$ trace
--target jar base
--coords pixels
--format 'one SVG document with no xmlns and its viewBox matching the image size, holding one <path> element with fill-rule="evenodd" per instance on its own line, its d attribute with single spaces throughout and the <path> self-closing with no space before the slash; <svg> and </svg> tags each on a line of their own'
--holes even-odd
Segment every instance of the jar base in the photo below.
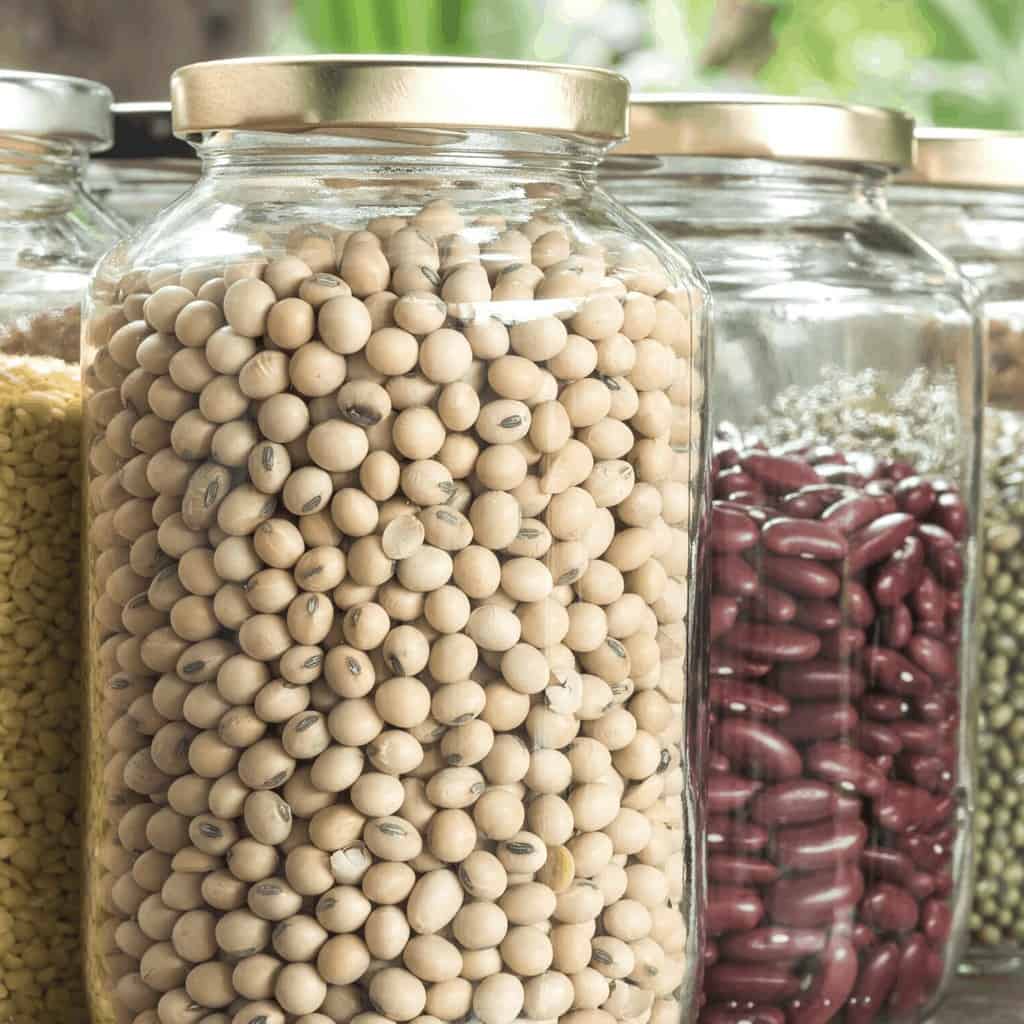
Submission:
<svg viewBox="0 0 1024 1024">
<path fill-rule="evenodd" d="M 1024 952 L 993 949 L 994 950 L 972 949 L 968 952 L 958 968 L 958 974 L 965 977 L 1010 974 L 1024 970 Z"/>
</svg>

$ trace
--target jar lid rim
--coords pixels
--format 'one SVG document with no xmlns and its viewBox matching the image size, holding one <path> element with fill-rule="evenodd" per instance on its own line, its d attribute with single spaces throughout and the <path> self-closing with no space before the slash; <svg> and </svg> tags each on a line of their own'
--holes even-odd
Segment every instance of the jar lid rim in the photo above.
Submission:
<svg viewBox="0 0 1024 1024">
<path fill-rule="evenodd" d="M 295 132 L 366 131 L 409 128 L 445 131 L 474 130 L 513 130 L 579 137 L 606 144 L 624 138 L 629 85 L 621 75 L 603 69 L 543 63 L 470 58 L 376 55 L 324 55 L 308 57 L 253 57 L 203 62 L 178 68 L 170 78 L 174 130 L 178 135 L 225 130 Z"/>
<path fill-rule="evenodd" d="M 879 167 L 895 170 L 910 166 L 913 158 L 913 119 L 903 112 L 885 108 L 794 97 L 735 93 L 669 93 L 634 95 L 630 107 L 630 139 L 613 150 L 613 155 L 672 155 L 769 160 Z"/>
<path fill-rule="evenodd" d="M 971 189 L 1024 189 L 1024 132 L 960 128 L 919 127 L 915 133 L 917 154 L 913 168 L 895 179 L 895 184 L 937 187 L 957 187 Z"/>
<path fill-rule="evenodd" d="M 107 149 L 113 142 L 112 94 L 109 88 L 101 83 L 84 78 L 24 70 L 0 69 L 0 133 L 62 140 L 76 143 L 93 152 Z"/>
</svg>

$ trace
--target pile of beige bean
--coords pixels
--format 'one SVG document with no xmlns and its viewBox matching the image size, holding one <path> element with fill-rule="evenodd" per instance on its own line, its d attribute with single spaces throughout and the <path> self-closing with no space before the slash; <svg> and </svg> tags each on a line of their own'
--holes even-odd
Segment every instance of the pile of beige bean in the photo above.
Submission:
<svg viewBox="0 0 1024 1024">
<path fill-rule="evenodd" d="M 124 274 L 91 321 L 88 384 L 93 787 L 89 842 L 94 855 L 88 982 L 97 1017 L 140 1024 L 301 1024 L 539 1020 L 583 1024 L 678 1020 L 681 985 L 688 991 L 689 850 L 684 810 L 693 800 L 683 749 L 691 519 L 691 446 L 699 437 L 702 403 L 689 288 L 673 286 L 653 253 L 637 245 L 581 243 L 552 215 L 512 224 L 490 214 L 467 222 L 449 202 L 436 200 L 408 218 L 380 217 L 359 231 L 296 225 L 279 255 L 202 268 L 149 267 Z"/>
<path fill-rule="evenodd" d="M 80 859 L 79 796 L 80 779 L 79 562 L 81 401 L 78 367 L 57 359 L 11 354 L 59 349 L 65 338 L 78 333 L 78 312 L 36 316 L 0 333 L 0 1020 L 42 1024 L 86 1021 L 79 949 Z"/>
</svg>

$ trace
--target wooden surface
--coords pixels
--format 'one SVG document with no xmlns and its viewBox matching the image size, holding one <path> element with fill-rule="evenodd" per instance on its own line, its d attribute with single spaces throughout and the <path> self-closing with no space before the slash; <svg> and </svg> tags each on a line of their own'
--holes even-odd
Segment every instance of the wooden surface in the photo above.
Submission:
<svg viewBox="0 0 1024 1024">
<path fill-rule="evenodd" d="M 934 1024 L 1024 1024 L 1024 974 L 959 979 L 934 1020 Z"/>
</svg>

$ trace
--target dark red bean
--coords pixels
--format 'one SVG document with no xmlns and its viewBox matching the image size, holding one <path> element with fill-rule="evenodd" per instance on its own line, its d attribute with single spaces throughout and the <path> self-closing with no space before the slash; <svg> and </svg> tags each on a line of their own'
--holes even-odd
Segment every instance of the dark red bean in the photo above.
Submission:
<svg viewBox="0 0 1024 1024">
<path fill-rule="evenodd" d="M 916 785 L 932 792 L 947 792 L 953 781 L 953 776 L 943 760 L 938 756 L 922 754 L 902 753 L 898 761 L 901 775 Z"/>
<path fill-rule="evenodd" d="M 855 494 L 842 498 L 825 508 L 821 515 L 821 521 L 833 527 L 846 535 L 852 534 L 877 518 L 880 513 L 880 506 L 877 498 L 867 494 Z"/>
<path fill-rule="evenodd" d="M 869 757 L 856 748 L 830 741 L 815 743 L 804 753 L 808 772 L 830 783 L 869 797 L 878 797 L 885 790 L 886 779 Z"/>
<path fill-rule="evenodd" d="M 901 851 L 889 848 L 869 847 L 862 852 L 860 862 L 863 871 L 869 882 L 875 878 L 901 885 L 908 886 L 914 874 L 914 867 L 909 857 Z"/>
<path fill-rule="evenodd" d="M 949 588 L 958 588 L 963 584 L 964 568 L 961 554 L 955 549 L 951 548 L 939 551 L 929 559 L 929 563 L 939 582 Z"/>
<path fill-rule="evenodd" d="M 918 634 L 911 637 L 907 647 L 910 658 L 931 677 L 940 681 L 950 679 L 956 676 L 956 659 L 946 646 L 940 641 L 930 637 Z"/>
<path fill-rule="evenodd" d="M 850 666 L 827 661 L 814 660 L 780 666 L 775 675 L 779 690 L 788 697 L 802 699 L 848 699 L 860 697 L 866 687 L 866 680 L 860 672 Z"/>
<path fill-rule="evenodd" d="M 714 774 L 707 779 L 707 798 L 709 814 L 721 814 L 741 808 L 762 788 L 763 783 L 731 774 Z"/>
<path fill-rule="evenodd" d="M 857 531 L 850 537 L 850 549 L 847 561 L 849 571 L 858 572 L 886 558 L 898 549 L 918 525 L 914 517 L 903 513 L 894 513 L 879 517 Z"/>
<path fill-rule="evenodd" d="M 879 939 L 875 931 L 865 924 L 859 922 L 854 924 L 851 929 L 851 936 L 854 944 L 858 951 L 864 951 L 873 949 L 878 945 Z"/>
<path fill-rule="evenodd" d="M 708 768 L 711 773 L 729 773 L 731 769 L 728 758 L 716 751 L 710 751 L 708 757 Z"/>
<path fill-rule="evenodd" d="M 820 476 L 828 482 L 858 488 L 863 487 L 866 482 L 865 477 L 852 467 L 843 465 L 826 465 L 816 468 Z"/>
<path fill-rule="evenodd" d="M 772 1006 L 754 1006 L 744 1003 L 742 1008 L 732 1005 L 713 1004 L 706 1007 L 702 1010 L 700 1017 L 700 1024 L 785 1024 L 785 1016 L 782 1010 Z"/>
<path fill-rule="evenodd" d="M 840 603 L 844 613 L 848 616 L 850 625 L 864 630 L 874 622 L 876 615 L 876 610 L 867 590 L 863 585 L 856 581 L 850 580 L 844 580 Z"/>
<path fill-rule="evenodd" d="M 842 611 L 837 603 L 829 601 L 808 599 L 799 602 L 796 606 L 795 622 L 806 628 L 821 632 L 837 629 L 843 622 Z"/>
<path fill-rule="evenodd" d="M 933 807 L 933 799 L 930 793 L 918 787 L 902 782 L 891 780 L 883 793 L 873 804 L 873 817 L 881 828 L 896 833 L 904 833 L 919 827 L 925 818 L 931 814 Z"/>
<path fill-rule="evenodd" d="M 757 662 L 743 657 L 734 652 L 727 651 L 717 646 L 713 646 L 710 653 L 709 666 L 710 676 L 735 678 L 748 677 L 759 678 L 765 676 L 772 670 L 773 666 L 771 662 Z"/>
<path fill-rule="evenodd" d="M 926 548 L 926 555 L 930 557 L 942 550 L 954 548 L 956 541 L 952 534 L 938 523 L 920 523 L 917 528 L 916 533 L 924 541 Z"/>
<path fill-rule="evenodd" d="M 766 522 L 774 515 L 774 510 L 726 499 L 714 500 L 713 508 L 727 509 L 741 513 L 759 524 Z"/>
<path fill-rule="evenodd" d="M 864 667 L 869 676 L 875 684 L 886 690 L 902 696 L 919 697 L 927 695 L 933 688 L 932 680 L 926 673 L 898 652 L 887 648 L 871 647 L 864 652 Z"/>
<path fill-rule="evenodd" d="M 814 871 L 823 869 L 845 862 L 858 861 L 867 840 L 867 828 L 861 820 L 846 822 L 829 821 L 810 825 L 793 826 L 777 829 L 773 841 L 773 849 L 776 862 L 785 870 Z"/>
<path fill-rule="evenodd" d="M 882 472 L 892 481 L 897 482 L 914 475 L 914 467 L 909 463 L 896 460 L 885 460 L 881 465 Z"/>
<path fill-rule="evenodd" d="M 715 444 L 715 453 L 714 457 L 719 463 L 722 469 L 726 469 L 739 465 L 741 456 L 739 448 L 734 445 L 724 444 L 721 439 L 716 439 Z M 736 444 L 741 443 L 736 439 Z"/>
<path fill-rule="evenodd" d="M 843 793 L 837 793 L 836 821 L 850 821 L 862 819 L 864 813 L 864 807 L 862 799 L 855 794 Z"/>
<path fill-rule="evenodd" d="M 746 473 L 741 467 L 737 466 L 722 471 L 715 477 L 713 489 L 714 497 L 720 499 L 729 499 L 738 491 L 756 488 L 758 483 L 753 476 Z"/>
<path fill-rule="evenodd" d="M 805 661 L 815 657 L 821 645 L 821 639 L 814 633 L 784 625 L 740 622 L 723 637 L 723 644 L 755 660 L 774 661 Z"/>
<path fill-rule="evenodd" d="M 885 693 L 873 692 L 865 695 L 861 701 L 860 706 L 861 713 L 872 719 L 888 722 L 901 720 L 907 716 L 911 709 L 911 704 L 903 698 Z M 932 700 L 932 697 L 928 697 L 923 700 Z"/>
<path fill-rule="evenodd" d="M 826 560 L 842 559 L 848 551 L 847 538 L 836 528 L 819 521 L 780 517 L 770 521 L 762 528 L 761 539 L 765 548 L 775 554 L 783 556 L 808 557 Z"/>
<path fill-rule="evenodd" d="M 764 964 L 720 962 L 707 970 L 705 977 L 705 990 L 711 998 L 741 1000 L 745 1002 L 779 1003 L 795 995 L 800 990 L 800 981 L 788 968 Z"/>
<path fill-rule="evenodd" d="M 720 722 L 715 732 L 715 745 L 728 757 L 735 767 L 741 768 L 760 778 L 771 780 L 783 780 L 799 776 L 803 768 L 799 751 L 782 735 L 762 722 L 738 717 L 730 717 Z"/>
<path fill-rule="evenodd" d="M 822 871 L 782 878 L 768 889 L 766 903 L 772 923 L 797 927 L 817 927 L 827 925 L 841 918 L 857 904 L 864 892 L 863 876 L 855 865 L 844 864 L 837 867 Z"/>
<path fill-rule="evenodd" d="M 717 943 L 713 939 L 706 938 L 704 943 L 703 958 L 703 963 L 705 968 L 712 965 L 718 961 L 719 957 L 719 951 Z"/>
<path fill-rule="evenodd" d="M 764 905 L 757 891 L 748 888 L 710 884 L 707 891 L 706 931 L 710 936 L 718 936 L 724 933 L 736 931 L 749 931 L 757 926 L 764 915 Z"/>
<path fill-rule="evenodd" d="M 778 729 L 786 738 L 796 743 L 819 739 L 833 739 L 849 734 L 856 728 L 859 718 L 856 708 L 847 703 L 823 702 L 801 702 L 792 709 L 787 717 L 778 723 Z"/>
<path fill-rule="evenodd" d="M 916 631 L 919 635 L 923 635 L 942 640 L 946 635 L 947 630 L 944 621 L 940 620 L 928 620 L 918 619 L 915 624 Z"/>
<path fill-rule="evenodd" d="M 876 721 L 861 721 L 854 734 L 855 742 L 868 754 L 873 756 L 886 755 L 891 756 L 899 753 L 903 746 L 899 736 L 892 726 L 884 725 Z"/>
<path fill-rule="evenodd" d="M 918 923 L 918 905 L 914 898 L 906 889 L 888 882 L 879 882 L 869 888 L 860 904 L 860 916 L 863 921 L 883 931 L 890 932 L 903 932 L 912 930 Z"/>
<path fill-rule="evenodd" d="M 720 553 L 738 553 L 757 544 L 759 533 L 758 526 L 748 513 L 725 507 L 716 502 L 712 508 L 710 540 L 712 551 Z"/>
<path fill-rule="evenodd" d="M 759 825 L 721 815 L 709 817 L 707 824 L 707 844 L 710 850 L 727 850 L 737 853 L 757 853 L 768 845 L 769 834 L 767 829 Z"/>
<path fill-rule="evenodd" d="M 844 1024 L 871 1024 L 882 1012 L 896 981 L 900 965 L 901 953 L 897 943 L 888 942 L 871 951 L 865 960 L 858 974 L 857 980 L 845 1010 Z"/>
<path fill-rule="evenodd" d="M 736 596 L 749 596 L 757 592 L 758 586 L 758 576 L 754 569 L 739 555 L 717 555 L 712 558 L 712 576 L 713 586 L 716 592 Z"/>
<path fill-rule="evenodd" d="M 818 562 L 808 559 L 766 555 L 761 562 L 761 568 L 766 578 L 794 595 L 815 598 L 828 598 L 838 593 L 840 586 L 840 578 L 835 572 Z"/>
<path fill-rule="evenodd" d="M 768 490 L 780 493 L 792 491 L 809 484 L 821 483 L 821 478 L 814 468 L 801 458 L 794 456 L 774 455 L 763 452 L 748 452 L 740 461 L 743 469 L 757 478 Z"/>
<path fill-rule="evenodd" d="M 814 493 L 821 485 L 815 485 L 803 491 L 798 491 L 783 497 L 778 506 L 778 511 L 789 517 L 808 521 L 817 519 L 823 509 L 829 503 L 829 498 L 822 493 Z"/>
<path fill-rule="evenodd" d="M 968 516 L 966 507 L 959 495 L 951 492 L 947 492 L 939 495 L 936 501 L 934 510 L 931 517 L 933 521 L 944 528 L 957 540 L 962 539 L 966 534 L 968 522 Z"/>
<path fill-rule="evenodd" d="M 898 737 L 903 747 L 910 752 L 922 754 L 933 752 L 940 744 L 940 737 L 938 729 L 928 723 L 909 721 L 895 722 L 892 726 L 892 730 Z"/>
<path fill-rule="evenodd" d="M 872 591 L 876 603 L 883 607 L 891 607 L 901 602 L 920 582 L 924 569 L 924 544 L 917 536 L 908 536 L 899 549 L 882 564 L 877 571 Z"/>
<path fill-rule="evenodd" d="M 934 899 L 927 899 L 921 909 L 921 930 L 932 945 L 936 947 L 942 947 L 950 935 L 952 926 L 952 913 L 949 907 L 945 902 Z"/>
<path fill-rule="evenodd" d="M 725 853 L 712 853 L 708 859 L 708 877 L 712 882 L 735 885 L 766 885 L 776 881 L 780 873 L 778 867 L 766 860 Z"/>
<path fill-rule="evenodd" d="M 907 884 L 908 891 L 920 902 L 925 900 L 933 894 L 937 889 L 935 877 L 930 873 L 922 871 L 915 871 Z"/>
<path fill-rule="evenodd" d="M 901 602 L 890 608 L 880 618 L 881 639 L 884 646 L 894 649 L 899 649 L 905 647 L 909 641 L 913 632 L 913 618 L 909 609 L 905 604 Z"/>
<path fill-rule="evenodd" d="M 711 706 L 737 714 L 748 714 L 753 716 L 776 719 L 789 715 L 791 708 L 790 701 L 783 695 L 767 687 L 744 680 L 721 677 L 713 677 L 708 688 Z"/>
<path fill-rule="evenodd" d="M 842 662 L 850 660 L 855 653 L 863 649 L 868 641 L 864 630 L 844 627 L 821 635 L 820 643 L 820 654 L 824 658 Z"/>
<path fill-rule="evenodd" d="M 749 609 L 753 618 L 776 623 L 787 623 L 795 618 L 797 611 L 797 603 L 790 595 L 779 589 L 762 584 L 758 592 L 745 602 L 745 607 Z"/>
<path fill-rule="evenodd" d="M 943 870 L 936 873 L 933 878 L 934 884 L 934 893 L 938 896 L 947 896 L 952 891 L 953 885 L 953 875 L 948 871 Z"/>
<path fill-rule="evenodd" d="M 896 1015 L 908 1013 L 922 1005 L 926 1000 L 927 963 L 929 951 L 926 939 L 920 932 L 914 932 L 903 947 L 898 966 L 896 981 L 889 999 L 889 1009 Z"/>
<path fill-rule="evenodd" d="M 820 953 L 826 946 L 826 935 L 822 930 L 778 927 L 765 927 L 730 935 L 721 941 L 721 954 L 729 960 L 766 963 L 781 962 L 790 962 Z"/>
<path fill-rule="evenodd" d="M 739 601 L 735 598 L 722 595 L 715 595 L 711 597 L 710 608 L 710 616 L 709 629 L 712 643 L 733 627 L 737 621 L 739 610 Z"/>
<path fill-rule="evenodd" d="M 831 937 L 825 950 L 819 958 L 819 970 L 808 990 L 790 1001 L 787 1008 L 787 1024 L 827 1024 L 839 1015 L 854 989 L 858 974 L 858 958 L 856 949 L 848 932 L 837 930 Z"/>
<path fill-rule="evenodd" d="M 831 817 L 835 812 L 838 802 L 836 793 L 829 785 L 813 780 L 804 778 L 798 780 L 780 783 L 763 790 L 755 796 L 751 804 L 750 814 L 753 821 L 769 826 L 805 824 Z"/>
<path fill-rule="evenodd" d="M 948 846 L 940 842 L 933 836 L 921 833 L 912 833 L 898 837 L 899 848 L 906 852 L 921 870 L 933 874 L 946 866 L 951 853 Z M 936 888 L 936 893 L 941 895 L 940 889 Z"/>
<path fill-rule="evenodd" d="M 937 498 L 930 482 L 919 476 L 910 476 L 900 481 L 894 489 L 893 493 L 901 510 L 919 519 L 924 518 L 932 508 Z"/>
</svg>

